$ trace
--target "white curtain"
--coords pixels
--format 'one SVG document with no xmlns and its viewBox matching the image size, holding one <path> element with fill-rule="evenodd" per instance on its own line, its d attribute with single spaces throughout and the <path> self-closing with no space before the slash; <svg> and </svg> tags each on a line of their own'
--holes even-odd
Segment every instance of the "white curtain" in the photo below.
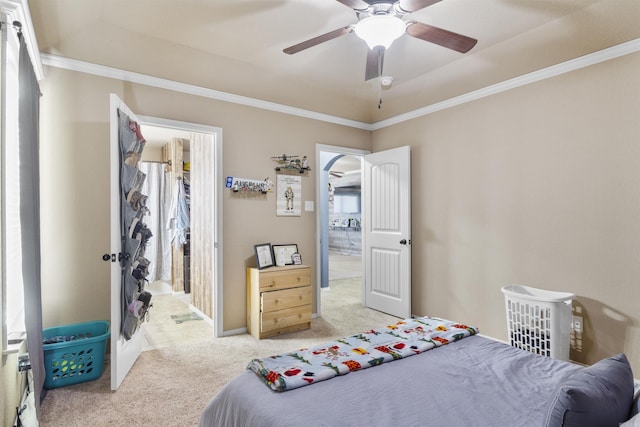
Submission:
<svg viewBox="0 0 640 427">
<path fill-rule="evenodd" d="M 15 31 L 9 25 L 0 25 L 2 29 L 3 43 L 3 58 L 2 77 L 6 82 L 2 89 L 2 95 L 4 107 L 0 121 L 4 121 L 3 149 L 5 158 L 2 165 L 3 197 L 4 232 L 5 246 L 2 251 L 5 258 L 6 271 L 5 282 L 5 317 L 7 332 L 25 331 L 24 306 L 24 286 L 21 266 L 22 262 L 22 230 L 20 214 L 21 198 L 20 189 L 20 166 L 19 115 L 20 106 L 19 89 L 19 50 L 20 43 Z"/>
<path fill-rule="evenodd" d="M 152 282 L 159 280 L 172 281 L 171 260 L 171 233 L 165 226 L 168 218 L 171 198 L 170 174 L 165 171 L 165 163 L 143 162 L 139 163 L 139 169 L 147 175 L 141 192 L 148 196 L 146 205 L 150 212 L 145 218 L 145 222 L 153 235 L 145 252 L 145 256 L 150 262 L 148 280 Z"/>
</svg>

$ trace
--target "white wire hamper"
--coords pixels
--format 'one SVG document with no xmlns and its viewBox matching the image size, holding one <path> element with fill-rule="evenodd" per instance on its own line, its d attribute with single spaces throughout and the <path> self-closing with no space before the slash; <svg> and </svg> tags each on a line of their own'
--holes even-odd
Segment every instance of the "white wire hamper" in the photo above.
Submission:
<svg viewBox="0 0 640 427">
<path fill-rule="evenodd" d="M 570 339 L 572 315 L 572 300 L 575 295 L 571 293 L 559 292 L 544 290 L 521 285 L 509 285 L 502 287 L 502 291 L 505 296 L 505 302 L 509 339 L 512 346 L 541 355 L 565 361 L 569 360 Z"/>
</svg>

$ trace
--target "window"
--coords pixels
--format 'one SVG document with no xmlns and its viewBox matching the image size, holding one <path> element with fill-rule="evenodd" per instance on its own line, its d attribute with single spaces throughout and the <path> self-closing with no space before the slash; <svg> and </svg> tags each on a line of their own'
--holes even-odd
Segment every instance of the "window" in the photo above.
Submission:
<svg viewBox="0 0 640 427">
<path fill-rule="evenodd" d="M 338 188 L 335 192 L 334 199 L 334 206 L 333 213 L 358 214 L 361 212 L 361 196 L 360 191 L 339 191 L 342 189 Z"/>
</svg>

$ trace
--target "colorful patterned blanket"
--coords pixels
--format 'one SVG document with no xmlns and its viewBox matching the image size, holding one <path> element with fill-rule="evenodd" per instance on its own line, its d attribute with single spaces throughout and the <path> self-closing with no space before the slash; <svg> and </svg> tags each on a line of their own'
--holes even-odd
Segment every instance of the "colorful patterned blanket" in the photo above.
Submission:
<svg viewBox="0 0 640 427">
<path fill-rule="evenodd" d="M 425 317 L 406 319 L 393 325 L 371 330 L 310 348 L 274 356 L 252 360 L 246 368 L 255 372 L 274 391 L 287 391 L 358 370 L 367 368 L 414 355 L 478 333 L 478 328 L 473 327 L 447 320 L 426 316 Z"/>
</svg>

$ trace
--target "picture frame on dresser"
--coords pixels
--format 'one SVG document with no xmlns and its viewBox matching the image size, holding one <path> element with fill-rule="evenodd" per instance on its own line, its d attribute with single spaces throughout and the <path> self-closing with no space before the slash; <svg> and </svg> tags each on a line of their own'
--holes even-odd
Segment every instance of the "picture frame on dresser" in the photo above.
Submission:
<svg viewBox="0 0 640 427">
<path fill-rule="evenodd" d="M 263 243 L 261 244 L 254 245 L 254 250 L 256 258 L 256 265 L 259 270 L 264 269 L 275 265 L 273 256 L 272 247 L 270 243 Z"/>
<path fill-rule="evenodd" d="M 290 265 L 294 264 L 292 257 L 298 250 L 297 244 L 282 244 L 280 245 L 272 245 L 274 257 L 276 264 L 280 255 L 284 261 L 284 265 Z"/>
<path fill-rule="evenodd" d="M 292 254 L 291 259 L 292 257 L 292 264 L 297 265 L 302 265 L 302 259 L 300 253 L 299 253 L 295 252 L 297 253 Z"/>
</svg>

